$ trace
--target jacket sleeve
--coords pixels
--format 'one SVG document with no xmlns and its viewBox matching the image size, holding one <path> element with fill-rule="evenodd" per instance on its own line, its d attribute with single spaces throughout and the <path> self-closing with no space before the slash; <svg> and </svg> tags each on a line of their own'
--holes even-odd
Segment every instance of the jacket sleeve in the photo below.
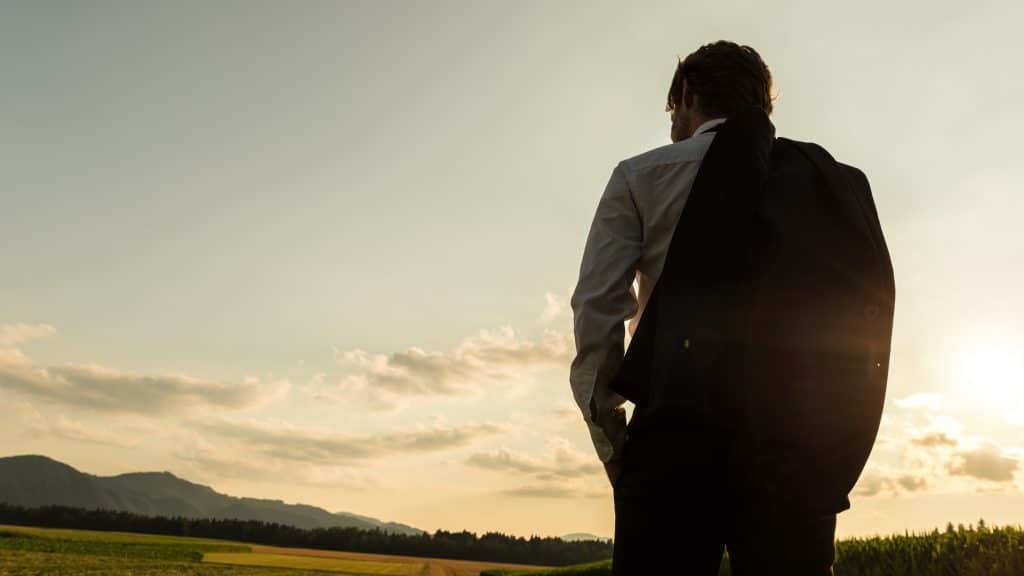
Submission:
<svg viewBox="0 0 1024 576">
<path fill-rule="evenodd" d="M 626 168 L 621 161 L 613 170 L 608 183 L 599 201 L 585 245 L 577 284 L 570 300 L 574 318 L 574 334 L 576 353 L 570 368 L 570 382 L 575 401 L 581 410 L 600 460 L 607 462 L 618 456 L 625 438 L 626 422 L 624 403 L 626 399 L 608 388 L 608 384 L 621 364 L 624 353 L 625 322 L 637 314 L 638 302 L 633 283 L 643 247 L 643 226 L 626 174 Z"/>
</svg>

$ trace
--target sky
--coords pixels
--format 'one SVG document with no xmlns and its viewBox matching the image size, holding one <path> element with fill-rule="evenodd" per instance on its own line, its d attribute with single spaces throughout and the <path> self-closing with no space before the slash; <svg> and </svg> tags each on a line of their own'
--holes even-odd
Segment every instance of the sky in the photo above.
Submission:
<svg viewBox="0 0 1024 576">
<path fill-rule="evenodd" d="M 96 475 L 162 469 L 228 494 L 306 503 L 436 530 L 498 531 L 524 537 L 586 532 L 610 539 L 614 525 L 612 491 L 569 387 L 568 370 L 574 351 L 570 299 L 596 203 L 617 161 L 670 142 L 665 97 L 678 58 L 718 38 L 753 46 L 767 62 L 779 96 L 772 117 L 778 135 L 818 143 L 868 175 L 896 273 L 896 314 L 886 404 L 877 443 L 836 529 L 838 538 L 931 529 L 952 523 L 1024 524 L 1024 226 L 1024 169 L 1018 157 L 1024 125 L 1016 35 L 1024 5 L 1008 2 L 472 2 L 0 1 L 0 455 L 44 454 Z"/>
</svg>

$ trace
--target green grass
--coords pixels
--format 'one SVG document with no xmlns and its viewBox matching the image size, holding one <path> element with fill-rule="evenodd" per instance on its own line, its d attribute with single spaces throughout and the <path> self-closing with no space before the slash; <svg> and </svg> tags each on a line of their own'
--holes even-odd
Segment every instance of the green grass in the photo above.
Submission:
<svg viewBox="0 0 1024 576">
<path fill-rule="evenodd" d="M 54 554 L 85 555 L 156 561 L 200 562 L 205 552 L 250 552 L 249 546 L 235 543 L 193 538 L 113 532 L 33 528 L 27 527 L 0 525 L 0 551 L 18 551 Z"/>
<path fill-rule="evenodd" d="M 60 554 L 4 549 L 0 549 L 0 574 L 7 576 L 97 576 L 101 575 L 148 576 L 309 576 L 313 574 L 324 575 L 306 571 L 269 568 L 232 566 L 202 563 L 115 557 L 98 555 Z"/>
<path fill-rule="evenodd" d="M 309 571 L 256 567 L 218 565 L 201 563 L 203 554 L 209 552 L 250 552 L 249 546 L 234 542 L 195 538 L 115 532 L 41 528 L 0 525 L 0 576 L 74 576 L 97 575 L 156 576 L 294 576 L 310 575 Z"/>
<path fill-rule="evenodd" d="M 110 531 L 52 528 L 44 528 L 16 525 L 8 525 L 0 524 L 0 534 L 6 534 L 18 536 L 32 536 L 42 538 L 54 538 L 81 541 L 93 541 L 134 543 L 208 545 L 214 544 L 248 548 L 249 544 L 243 542 L 206 538 Z"/>
<path fill-rule="evenodd" d="M 423 564 L 269 554 L 253 554 L 249 545 L 238 542 L 200 538 L 86 530 L 42 528 L 0 525 L 0 575 L 47 575 L 60 576 L 100 575 L 155 576 L 159 575 L 220 576 L 276 576 L 325 575 L 332 572 L 349 576 L 418 576 L 423 570 Z"/>
<path fill-rule="evenodd" d="M 611 573 L 611 560 L 605 560 L 594 562 L 567 566 L 548 570 L 538 571 L 507 570 L 501 569 L 481 571 L 480 576 L 544 576 L 553 575 L 564 576 L 609 576 Z"/>
</svg>

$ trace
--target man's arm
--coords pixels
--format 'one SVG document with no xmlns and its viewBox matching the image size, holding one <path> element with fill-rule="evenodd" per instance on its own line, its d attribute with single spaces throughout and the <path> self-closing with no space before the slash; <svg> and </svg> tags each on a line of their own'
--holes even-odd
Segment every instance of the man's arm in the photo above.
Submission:
<svg viewBox="0 0 1024 576">
<path fill-rule="evenodd" d="M 600 460 L 607 463 L 620 455 L 626 429 L 625 398 L 609 389 L 608 384 L 620 366 L 624 353 L 624 322 L 637 313 L 638 303 L 633 284 L 643 245 L 643 226 L 625 174 L 626 167 L 620 162 L 614 169 L 597 207 L 583 253 L 578 282 L 570 301 L 574 316 L 574 330 L 576 353 L 570 368 L 570 382 L 575 401 L 582 411 Z"/>
</svg>

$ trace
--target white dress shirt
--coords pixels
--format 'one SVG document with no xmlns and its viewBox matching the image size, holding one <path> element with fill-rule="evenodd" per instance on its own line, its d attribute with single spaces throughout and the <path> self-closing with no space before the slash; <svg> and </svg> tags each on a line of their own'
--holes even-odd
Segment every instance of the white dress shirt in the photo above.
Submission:
<svg viewBox="0 0 1024 576">
<path fill-rule="evenodd" d="M 570 366 L 570 383 L 575 401 L 581 410 L 600 460 L 606 463 L 620 454 L 626 431 L 625 398 L 609 389 L 608 384 L 620 366 L 628 340 L 634 332 L 661 271 L 671 239 L 703 157 L 716 133 L 704 131 L 723 122 L 726 118 L 716 118 L 702 123 L 689 138 L 653 149 L 621 161 L 617 164 L 599 201 L 585 245 L 577 284 L 570 301 L 574 317 L 575 356 Z M 624 325 L 628 319 L 628 338 Z"/>
</svg>

